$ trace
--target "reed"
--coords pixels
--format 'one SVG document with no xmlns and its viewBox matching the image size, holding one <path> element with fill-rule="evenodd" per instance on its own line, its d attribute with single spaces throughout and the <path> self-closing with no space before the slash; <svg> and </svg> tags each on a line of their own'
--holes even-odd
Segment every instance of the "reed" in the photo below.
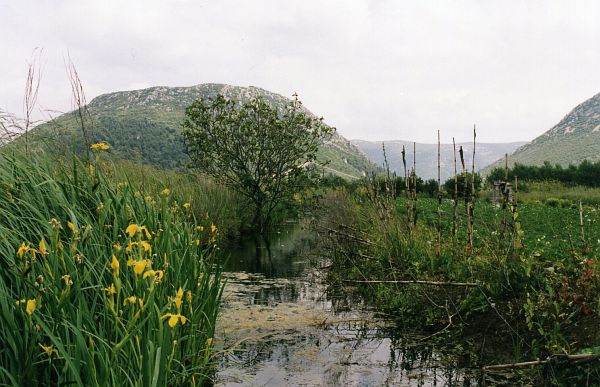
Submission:
<svg viewBox="0 0 600 387">
<path fill-rule="evenodd" d="M 0 385 L 129 385 L 133 386 L 200 385 L 210 376 L 212 343 L 222 288 L 221 271 L 213 256 L 219 228 L 209 219 L 195 217 L 192 205 L 174 200 L 173 188 L 162 186 L 157 194 L 146 194 L 129 179 L 120 182 L 102 161 L 102 146 L 97 144 L 92 160 L 35 158 L 31 161 L 17 155 L 0 155 L 0 184 L 4 198 L 0 201 L 0 259 L 3 269 L 0 275 Z"/>
</svg>

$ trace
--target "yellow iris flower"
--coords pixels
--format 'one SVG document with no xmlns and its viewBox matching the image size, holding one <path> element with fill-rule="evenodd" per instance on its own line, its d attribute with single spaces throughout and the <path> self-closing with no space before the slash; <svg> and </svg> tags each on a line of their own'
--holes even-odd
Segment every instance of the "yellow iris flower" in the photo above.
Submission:
<svg viewBox="0 0 600 387">
<path fill-rule="evenodd" d="M 168 317 L 168 324 L 171 328 L 175 328 L 177 326 L 178 322 L 181 322 L 181 325 L 185 325 L 186 321 L 187 323 L 187 318 L 184 316 L 178 313 L 178 314 L 167 313 L 160 318 L 163 319 L 167 319 Z"/>
<path fill-rule="evenodd" d="M 91 145 L 90 147 L 92 150 L 99 151 L 104 151 L 109 149 L 110 147 L 110 145 L 106 143 L 102 142 L 100 143 L 96 143 Z"/>
</svg>

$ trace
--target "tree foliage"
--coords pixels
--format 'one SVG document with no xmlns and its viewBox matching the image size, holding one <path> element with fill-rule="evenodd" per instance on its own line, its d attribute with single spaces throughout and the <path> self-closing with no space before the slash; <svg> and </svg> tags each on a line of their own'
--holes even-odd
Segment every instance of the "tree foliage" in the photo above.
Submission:
<svg viewBox="0 0 600 387">
<path fill-rule="evenodd" d="M 571 164 L 566 168 L 558 164 L 552 165 L 547 161 L 541 166 L 526 165 L 517 163 L 508 170 L 508 178 L 510 182 L 517 176 L 519 180 L 534 181 L 557 181 L 571 185 L 580 185 L 594 187 L 600 187 L 600 161 L 593 162 L 585 160 L 578 165 Z M 504 180 L 506 172 L 504 168 L 499 167 L 491 171 L 486 180 L 491 182 L 499 180 Z"/>
<path fill-rule="evenodd" d="M 183 133 L 187 151 L 193 162 L 192 166 L 209 175 L 243 195 L 254 212 L 253 222 L 260 232 L 264 231 L 271 221 L 274 209 L 281 203 L 292 200 L 294 194 L 313 184 L 316 180 L 315 162 L 317 150 L 322 141 L 330 136 L 334 129 L 323 124 L 322 119 L 318 119 L 304 112 L 300 102 L 296 97 L 285 109 L 279 110 L 258 97 L 242 103 L 227 99 L 220 95 L 215 98 L 195 101 L 186 110 Z"/>
</svg>

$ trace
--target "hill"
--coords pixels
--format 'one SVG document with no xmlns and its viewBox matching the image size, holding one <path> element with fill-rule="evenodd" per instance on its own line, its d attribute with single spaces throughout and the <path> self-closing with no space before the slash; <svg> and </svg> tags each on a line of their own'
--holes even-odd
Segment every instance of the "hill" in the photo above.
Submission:
<svg viewBox="0 0 600 387">
<path fill-rule="evenodd" d="M 558 164 L 565 166 L 572 164 L 578 164 L 585 160 L 596 161 L 600 160 L 600 93 L 577 106 L 570 112 L 556 125 L 538 137 L 514 151 L 509 157 L 509 164 L 519 163 L 527 165 L 542 165 L 546 160 L 553 165 Z M 501 161 L 485 169 L 489 170 L 495 166 L 501 166 Z"/>
<path fill-rule="evenodd" d="M 522 141 L 513 143 L 476 143 L 476 172 L 524 144 Z M 417 175 L 425 179 L 437 179 L 437 144 L 430 144 L 416 143 Z M 413 142 L 393 140 L 385 142 L 386 153 L 390 169 L 401 175 L 405 174 L 401 154 L 404 145 L 407 155 L 407 163 L 412 165 L 413 157 Z M 369 159 L 379 165 L 383 165 L 384 159 L 382 149 L 382 142 L 358 140 L 351 140 L 351 142 L 367 155 Z M 440 154 L 441 162 L 441 176 L 443 182 L 454 174 L 453 144 L 441 144 Z M 470 172 L 471 168 L 473 143 L 456 143 L 459 173 L 461 169 L 458 153 L 459 146 L 463 146 L 466 166 Z"/>
<path fill-rule="evenodd" d="M 86 106 L 90 116 L 86 124 L 91 142 L 105 141 L 111 144 L 111 153 L 117 157 L 141 162 L 163 168 L 176 169 L 185 167 L 188 161 L 181 133 L 181 124 L 184 118 L 185 108 L 197 99 L 215 97 L 218 93 L 241 103 L 259 95 L 274 107 L 283 108 L 290 100 L 285 97 L 257 87 L 241 87 L 222 84 L 203 84 L 189 87 L 153 87 L 140 90 L 115 92 L 96 97 Z M 325 142 L 320 150 L 320 159 L 330 161 L 325 170 L 347 177 L 358 177 L 374 167 L 364 154 L 342 136 L 336 133 L 330 140 Z M 56 149 L 74 144 L 80 151 L 83 147 L 82 134 L 74 111 L 62 115 L 51 121 L 38 126 L 32 132 L 32 138 L 50 145 Z"/>
</svg>

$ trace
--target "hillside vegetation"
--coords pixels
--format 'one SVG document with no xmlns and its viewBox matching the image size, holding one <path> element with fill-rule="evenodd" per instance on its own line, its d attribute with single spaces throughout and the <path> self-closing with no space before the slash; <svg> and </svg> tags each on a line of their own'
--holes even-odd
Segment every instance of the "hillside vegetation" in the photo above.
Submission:
<svg viewBox="0 0 600 387">
<path fill-rule="evenodd" d="M 546 160 L 552 164 L 559 164 L 566 167 L 570 164 L 580 164 L 583 160 L 596 161 L 600 160 L 600 112 L 600 94 L 597 94 L 574 108 L 556 125 L 529 143 L 522 146 L 509 156 L 510 165 L 517 163 L 528 165 L 542 165 Z M 501 160 L 486 169 L 488 171 L 501 164 Z"/>
<path fill-rule="evenodd" d="M 241 104 L 258 95 L 278 109 L 282 109 L 291 101 L 280 95 L 255 87 L 240 87 L 221 84 L 202 84 L 190 87 L 154 87 L 141 90 L 114 92 L 94 98 L 88 105 L 84 120 L 90 143 L 103 141 L 111 144 L 111 154 L 120 158 L 147 163 L 161 168 L 180 169 L 185 167 L 189 161 L 185 153 L 181 127 L 184 117 L 185 108 L 198 99 L 215 97 L 220 94 Z M 354 146 L 339 134 L 335 134 L 332 138 L 324 143 L 320 150 L 320 159 L 329 162 L 324 171 L 352 178 L 361 176 L 373 168 L 372 163 Z M 74 148 L 79 151 L 83 150 L 85 144 L 77 114 L 72 112 L 60 116 L 53 120 L 37 127 L 32 134 L 32 141 L 49 145 L 53 149 Z"/>
</svg>

